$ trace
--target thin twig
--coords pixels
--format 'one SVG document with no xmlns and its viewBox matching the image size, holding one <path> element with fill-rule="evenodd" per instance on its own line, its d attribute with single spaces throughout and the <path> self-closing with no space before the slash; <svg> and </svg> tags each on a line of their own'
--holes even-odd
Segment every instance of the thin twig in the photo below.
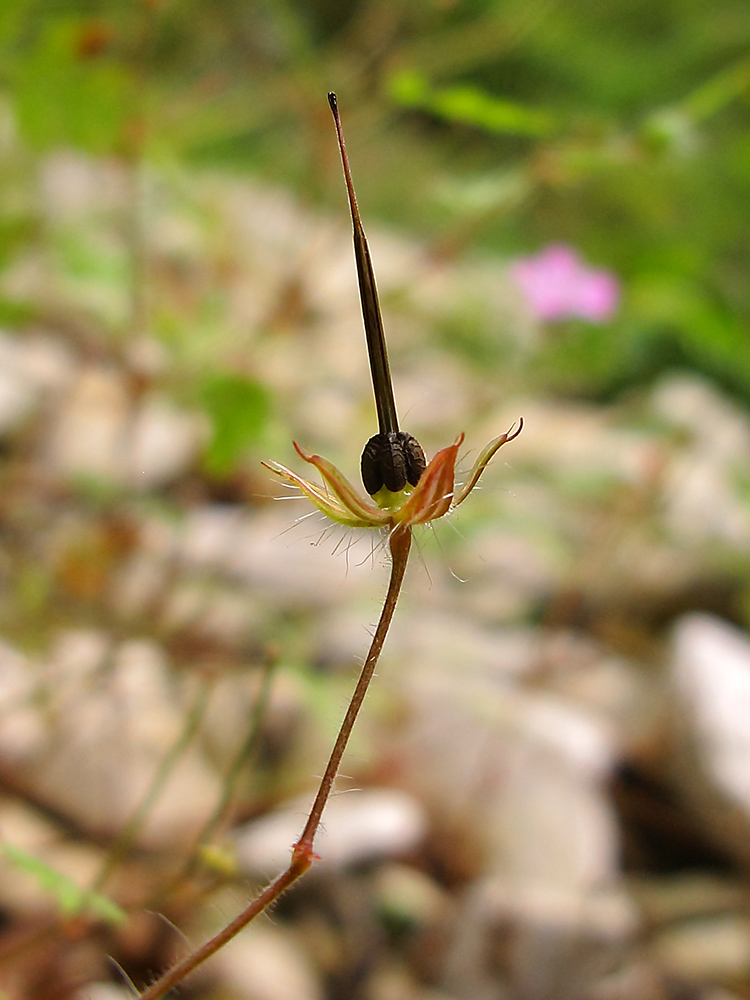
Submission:
<svg viewBox="0 0 750 1000">
<path fill-rule="evenodd" d="M 224 946 L 257 916 L 266 910 L 299 878 L 309 869 L 316 857 L 313 848 L 313 842 L 355 722 L 373 675 L 391 623 L 403 582 L 412 538 L 411 528 L 406 524 L 393 529 L 390 536 L 390 548 L 392 559 L 391 574 L 387 593 L 373 639 L 302 834 L 292 850 L 292 858 L 289 867 L 268 886 L 236 917 L 217 934 L 165 973 L 140 995 L 140 1000 L 158 1000 Z"/>
<path fill-rule="evenodd" d="M 270 695 L 272 678 L 279 658 L 270 652 L 266 657 L 259 690 L 252 710 L 250 722 L 244 739 L 233 759 L 223 782 L 221 796 L 216 808 L 200 831 L 190 852 L 184 867 L 175 880 L 176 884 L 193 875 L 198 864 L 201 850 L 211 839 L 220 825 L 226 821 L 234 803 L 236 788 L 243 771 L 256 752 L 259 746 Z"/>
<path fill-rule="evenodd" d="M 101 891 L 117 864 L 129 853 L 168 779 L 196 736 L 205 713 L 211 688 L 210 683 L 206 680 L 200 680 L 193 703 L 185 718 L 183 726 L 174 743 L 162 760 L 142 800 L 125 826 L 116 842 L 109 852 L 91 887 L 91 891 L 96 892 Z"/>
</svg>

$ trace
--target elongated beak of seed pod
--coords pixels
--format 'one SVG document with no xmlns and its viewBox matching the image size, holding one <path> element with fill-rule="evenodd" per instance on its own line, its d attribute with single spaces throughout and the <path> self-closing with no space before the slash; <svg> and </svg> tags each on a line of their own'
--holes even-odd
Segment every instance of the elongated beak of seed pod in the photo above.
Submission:
<svg viewBox="0 0 750 1000">
<path fill-rule="evenodd" d="M 379 426 L 379 432 L 368 441 L 362 454 L 361 471 L 366 491 L 372 496 L 377 496 L 384 487 L 391 493 L 398 493 L 408 487 L 415 487 L 426 467 L 424 452 L 414 436 L 399 429 L 398 421 L 379 299 L 369 248 L 360 217 L 335 94 L 329 93 L 328 98 L 334 120 L 350 206 L 353 228 L 353 238 L 362 312 Z"/>
<path fill-rule="evenodd" d="M 316 485 L 277 463 L 263 463 L 288 484 L 296 487 L 327 517 L 348 527 L 405 528 L 435 520 L 448 514 L 466 499 L 492 458 L 502 445 L 518 436 L 523 426 L 522 420 L 489 444 L 480 454 L 467 481 L 456 490 L 455 471 L 458 450 L 465 436 L 461 433 L 450 446 L 439 450 L 428 465 L 421 447 L 413 436 L 399 429 L 379 301 L 369 249 L 359 214 L 335 94 L 329 92 L 328 99 L 333 114 L 351 211 L 355 256 L 369 359 L 380 431 L 368 441 L 362 454 L 361 469 L 365 489 L 372 499 L 365 498 L 333 464 L 321 456 L 307 453 L 295 443 L 298 454 L 321 473 L 322 485 Z"/>
</svg>

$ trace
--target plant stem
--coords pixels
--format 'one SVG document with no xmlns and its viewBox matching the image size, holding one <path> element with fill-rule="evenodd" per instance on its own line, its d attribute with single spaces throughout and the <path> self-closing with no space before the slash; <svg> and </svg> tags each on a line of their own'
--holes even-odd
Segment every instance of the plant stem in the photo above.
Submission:
<svg viewBox="0 0 750 1000">
<path fill-rule="evenodd" d="M 224 946 L 257 916 L 266 910 L 299 878 L 309 869 L 316 858 L 313 848 L 313 843 L 355 722 L 373 675 L 391 623 L 403 582 L 411 544 L 411 528 L 407 525 L 399 525 L 390 532 L 390 548 L 392 560 L 390 581 L 382 610 L 368 653 L 301 836 L 292 849 L 292 857 L 289 867 L 268 886 L 236 917 L 212 938 L 170 969 L 140 995 L 140 1000 L 158 1000 Z"/>
</svg>

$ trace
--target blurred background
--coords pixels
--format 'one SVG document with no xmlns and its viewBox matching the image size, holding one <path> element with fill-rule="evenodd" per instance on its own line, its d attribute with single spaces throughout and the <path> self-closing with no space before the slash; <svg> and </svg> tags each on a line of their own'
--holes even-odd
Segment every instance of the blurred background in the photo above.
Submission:
<svg viewBox="0 0 750 1000">
<path fill-rule="evenodd" d="M 400 607 L 317 845 L 323 861 L 275 907 L 182 987 L 181 996 L 233 1000 L 726 1000 L 750 996 L 750 467 L 750 8 L 745 0 L 608 0 L 354 0 L 15 0 L 0 11 L 0 992 L 4 1000 L 123 1000 L 233 917 L 288 860 L 342 715 L 388 579 L 381 538 L 330 527 L 259 464 L 272 459 L 303 472 L 291 440 L 326 455 L 356 481 L 360 452 L 375 428 L 343 179 L 325 92 L 336 90 L 378 280 L 402 425 L 432 454 L 465 430 L 464 474 L 481 448 L 523 415 L 524 433 L 501 452 L 461 511 L 420 534 Z"/>
</svg>

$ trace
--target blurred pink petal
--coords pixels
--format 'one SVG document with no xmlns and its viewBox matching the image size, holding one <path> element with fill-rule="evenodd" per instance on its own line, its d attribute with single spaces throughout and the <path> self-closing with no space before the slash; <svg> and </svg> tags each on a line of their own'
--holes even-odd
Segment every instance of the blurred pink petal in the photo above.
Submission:
<svg viewBox="0 0 750 1000">
<path fill-rule="evenodd" d="M 560 244 L 548 247 L 534 256 L 517 259 L 511 266 L 511 273 L 525 296 L 529 307 L 541 320 L 556 320 L 575 317 L 594 322 L 604 322 L 613 316 L 619 303 L 620 287 L 617 278 L 608 271 L 592 269 L 586 266 L 572 247 Z"/>
<path fill-rule="evenodd" d="M 579 285 L 577 303 L 579 314 L 582 318 L 595 322 L 604 322 L 612 318 L 616 311 L 619 301 L 619 283 L 613 275 L 605 271 L 591 271 L 583 282 Z"/>
</svg>

